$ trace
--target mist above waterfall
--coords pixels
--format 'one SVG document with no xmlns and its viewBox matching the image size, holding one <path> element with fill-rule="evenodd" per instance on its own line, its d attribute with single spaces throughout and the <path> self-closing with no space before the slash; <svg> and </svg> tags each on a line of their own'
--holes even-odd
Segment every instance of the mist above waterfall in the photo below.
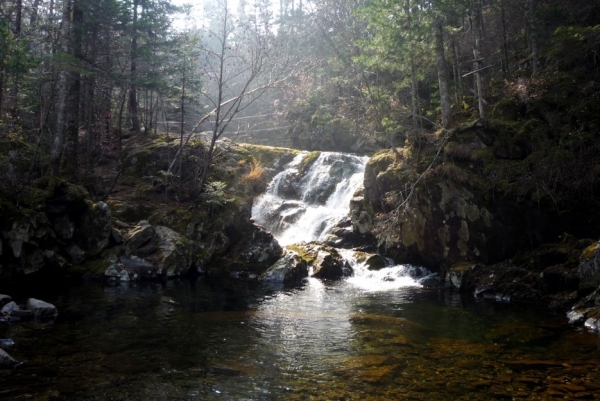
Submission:
<svg viewBox="0 0 600 401">
<path fill-rule="evenodd" d="M 323 240 L 334 226 L 349 213 L 350 202 L 354 193 L 362 184 L 364 169 L 368 158 L 345 154 L 322 151 L 304 172 L 300 167 L 309 153 L 304 152 L 295 157 L 272 181 L 264 194 L 255 199 L 251 216 L 274 235 L 281 245 L 288 245 L 294 243 Z"/>
</svg>

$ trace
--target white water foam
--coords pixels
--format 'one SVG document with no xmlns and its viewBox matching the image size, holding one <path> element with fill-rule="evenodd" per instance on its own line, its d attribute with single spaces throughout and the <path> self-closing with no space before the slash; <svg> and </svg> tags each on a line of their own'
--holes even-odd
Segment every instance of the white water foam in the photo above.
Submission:
<svg viewBox="0 0 600 401">
<path fill-rule="evenodd" d="M 369 158 L 330 152 L 322 152 L 303 175 L 297 169 L 307 153 L 300 154 L 280 173 L 273 180 L 267 189 L 266 193 L 256 199 L 253 206 L 252 213 L 253 219 L 268 229 L 283 246 L 297 243 L 323 240 L 334 226 L 349 213 L 350 202 L 354 193 L 362 184 L 365 163 Z"/>
</svg>

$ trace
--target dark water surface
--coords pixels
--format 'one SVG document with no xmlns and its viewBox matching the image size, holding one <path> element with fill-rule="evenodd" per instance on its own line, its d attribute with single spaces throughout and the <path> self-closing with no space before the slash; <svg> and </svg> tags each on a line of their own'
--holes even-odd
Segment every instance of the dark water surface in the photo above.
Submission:
<svg viewBox="0 0 600 401">
<path fill-rule="evenodd" d="M 491 400 L 600 399 L 600 339 L 597 335 L 568 327 L 563 315 L 553 315 L 544 309 L 476 301 L 447 293 L 411 287 L 373 293 L 344 282 L 326 284 L 312 279 L 301 289 L 281 292 L 246 283 L 200 279 L 196 281 L 175 281 L 164 284 L 110 287 L 82 285 L 55 293 L 50 289 L 36 296 L 57 305 L 60 315 L 54 324 L 25 323 L 0 325 L 0 338 L 12 338 L 18 345 L 9 351 L 14 358 L 27 362 L 15 370 L 0 370 L 0 400 L 393 400 Z"/>
</svg>

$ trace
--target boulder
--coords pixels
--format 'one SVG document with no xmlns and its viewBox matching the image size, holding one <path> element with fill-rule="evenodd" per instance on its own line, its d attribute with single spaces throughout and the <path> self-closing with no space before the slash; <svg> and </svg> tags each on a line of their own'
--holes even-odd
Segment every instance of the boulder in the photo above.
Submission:
<svg viewBox="0 0 600 401">
<path fill-rule="evenodd" d="M 12 301 L 12 297 L 8 296 L 10 295 L 0 294 L 0 306 L 4 305 Z"/>
<path fill-rule="evenodd" d="M 33 317 L 33 313 L 29 310 L 25 310 L 21 309 L 19 305 L 14 302 L 9 302 L 8 304 L 4 305 L 0 311 L 1 314 L 22 319 L 29 319 Z"/>
<path fill-rule="evenodd" d="M 146 245 L 135 250 L 132 255 L 127 255 L 114 260 L 106 270 L 104 276 L 110 280 L 125 281 L 143 279 L 149 279 L 178 277 L 187 273 L 192 265 L 191 258 L 191 251 L 187 239 L 170 228 L 163 226 L 152 226 L 148 224 L 137 230 L 135 235 L 149 237 L 148 233 L 153 233 Z M 140 249 L 148 248 L 148 243 L 152 243 L 153 251 L 139 255 Z"/>
<path fill-rule="evenodd" d="M 289 251 L 265 272 L 260 276 L 260 280 L 264 282 L 282 284 L 286 286 L 292 286 L 300 284 L 304 278 L 308 277 L 308 265 L 296 252 Z"/>
<path fill-rule="evenodd" d="M 146 221 L 140 221 L 139 225 L 135 227 L 129 234 L 125 244 L 126 253 L 129 255 L 147 243 L 155 236 L 156 232 L 155 228 Z"/>
<path fill-rule="evenodd" d="M 16 310 L 20 310 L 20 307 L 13 301 L 10 302 L 4 305 L 0 311 L 0 313 L 5 314 L 10 314 L 14 311 Z"/>
<path fill-rule="evenodd" d="M 236 247 L 243 249 L 240 253 L 240 259 L 245 263 L 255 265 L 259 264 L 267 266 L 271 265 L 277 261 L 283 254 L 283 250 L 273 235 L 258 225 L 252 225 L 251 234 L 248 239 L 242 240 L 240 244 Z"/>
<path fill-rule="evenodd" d="M 581 254 L 577 271 L 577 275 L 580 281 L 580 288 L 584 289 L 597 288 L 600 284 L 600 241 L 598 241 L 586 248 Z"/>
<path fill-rule="evenodd" d="M 155 255 L 155 261 L 159 274 L 169 277 L 175 277 L 180 276 L 188 272 L 191 266 L 191 257 L 186 238 L 168 227 L 162 226 L 156 226 L 155 229 L 158 240 L 158 251 Z"/>
<path fill-rule="evenodd" d="M 312 269 L 312 276 L 317 278 L 326 279 L 338 279 L 352 274 L 352 270 L 350 266 L 339 253 L 335 248 L 317 242 L 305 243 L 288 246 L 289 249 L 297 253 L 302 257 Z"/>
<path fill-rule="evenodd" d="M 11 368 L 20 363 L 12 357 L 5 351 L 2 349 L 0 349 L 0 367 L 5 368 Z"/>
<path fill-rule="evenodd" d="M 44 301 L 33 298 L 29 298 L 27 301 L 27 309 L 31 311 L 36 319 L 52 319 L 58 317 L 58 312 L 55 306 L 51 304 Z"/>
</svg>

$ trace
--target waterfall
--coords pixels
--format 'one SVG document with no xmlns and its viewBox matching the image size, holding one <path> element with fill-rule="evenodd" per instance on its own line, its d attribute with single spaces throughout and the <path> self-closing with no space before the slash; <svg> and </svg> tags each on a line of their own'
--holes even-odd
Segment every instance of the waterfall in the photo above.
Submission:
<svg viewBox="0 0 600 401">
<path fill-rule="evenodd" d="M 333 152 L 322 152 L 306 169 L 306 163 L 311 154 L 303 152 L 286 165 L 283 170 L 274 177 L 264 194 L 255 199 L 252 210 L 253 219 L 272 233 L 282 246 L 303 242 L 323 241 L 334 227 L 350 213 L 350 202 L 354 194 L 362 185 L 365 166 L 369 158 Z M 385 291 L 414 286 L 420 287 L 424 281 L 433 276 L 426 269 L 409 265 L 393 265 L 390 260 L 389 265 L 379 270 L 369 270 L 365 263 L 358 260 L 352 250 L 337 249 L 352 267 L 354 275 L 347 280 L 349 284 L 366 291 Z"/>
<path fill-rule="evenodd" d="M 272 233 L 281 245 L 323 240 L 332 228 L 349 213 L 350 202 L 354 193 L 362 184 L 364 169 L 368 158 L 345 154 L 329 152 L 322 152 L 305 171 L 300 172 L 302 163 L 309 154 L 305 151 L 294 158 L 283 171 L 276 175 L 263 195 L 255 199 L 252 211 L 253 219 Z"/>
</svg>

